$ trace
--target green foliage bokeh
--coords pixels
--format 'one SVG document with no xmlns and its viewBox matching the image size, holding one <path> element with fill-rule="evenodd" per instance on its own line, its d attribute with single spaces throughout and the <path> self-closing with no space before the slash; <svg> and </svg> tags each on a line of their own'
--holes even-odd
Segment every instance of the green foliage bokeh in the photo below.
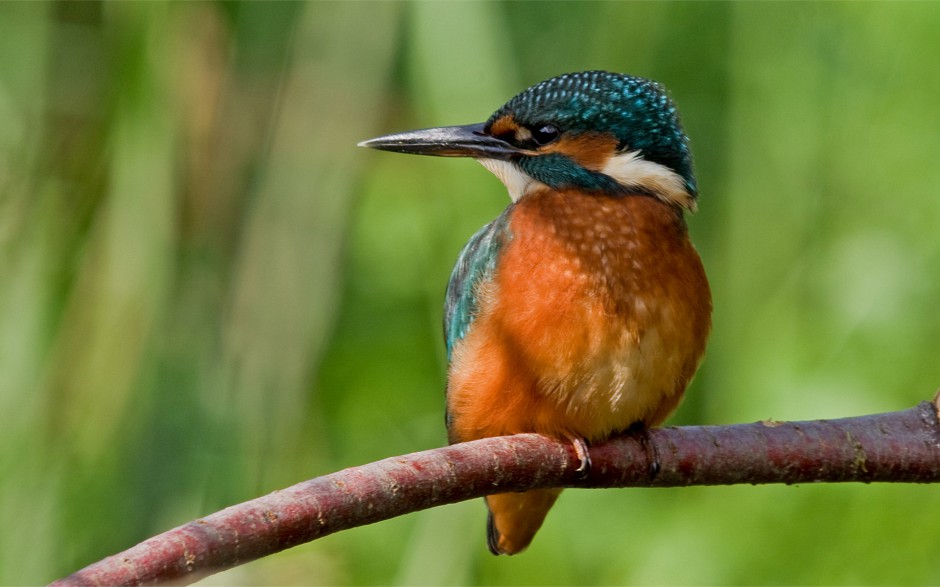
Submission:
<svg viewBox="0 0 940 587">
<path fill-rule="evenodd" d="M 508 203 L 502 186 L 474 162 L 401 156 L 356 149 L 361 139 L 396 130 L 481 121 L 513 94 L 534 82 L 569 70 L 606 69 L 650 77 L 667 85 L 679 105 L 696 157 L 702 208 L 689 222 L 714 288 L 715 324 L 706 362 L 672 424 L 840 417 L 910 407 L 940 386 L 940 164 L 939 3 L 395 3 L 266 3 L 234 2 L 0 3 L 0 504 L 0 584 L 44 583 L 185 521 L 307 478 L 378 459 L 442 445 L 444 364 L 440 323 L 444 284 L 462 243 Z M 483 505 L 475 500 L 338 534 L 208 579 L 205 584 L 507 584 L 935 584 L 940 582 L 940 510 L 933 486 L 819 486 L 566 491 L 528 553 L 494 559 L 485 550 Z"/>
</svg>

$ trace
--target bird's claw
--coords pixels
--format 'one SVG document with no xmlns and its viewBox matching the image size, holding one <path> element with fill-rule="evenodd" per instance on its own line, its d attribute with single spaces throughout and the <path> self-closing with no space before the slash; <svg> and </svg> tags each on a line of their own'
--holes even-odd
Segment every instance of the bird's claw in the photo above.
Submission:
<svg viewBox="0 0 940 587">
<path fill-rule="evenodd" d="M 589 448 L 585 439 L 580 437 L 570 437 L 569 439 L 573 446 L 576 454 L 580 462 L 579 466 L 575 470 L 583 478 L 589 476 L 592 464 L 589 449 Z"/>
<path fill-rule="evenodd" d="M 657 447 L 650 433 L 649 427 L 643 426 L 634 431 L 638 435 L 638 439 L 646 454 L 648 465 L 648 474 L 650 482 L 656 478 L 660 471 L 661 465 Z"/>
</svg>

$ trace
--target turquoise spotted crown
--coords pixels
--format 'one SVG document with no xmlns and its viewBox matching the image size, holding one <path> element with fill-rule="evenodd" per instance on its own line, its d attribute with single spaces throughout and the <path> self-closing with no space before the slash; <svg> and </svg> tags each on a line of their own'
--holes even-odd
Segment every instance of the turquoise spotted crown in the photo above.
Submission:
<svg viewBox="0 0 940 587">
<path fill-rule="evenodd" d="M 613 134 L 618 140 L 618 150 L 639 150 L 644 159 L 661 164 L 673 170 L 685 179 L 690 194 L 694 197 L 697 193 L 688 138 L 682 130 L 677 109 L 661 85 L 648 79 L 622 74 L 600 71 L 588 71 L 558 76 L 534 85 L 513 98 L 493 114 L 486 125 L 487 131 L 494 121 L 510 113 L 518 123 L 530 127 L 551 123 L 564 133 L 599 132 Z"/>
</svg>

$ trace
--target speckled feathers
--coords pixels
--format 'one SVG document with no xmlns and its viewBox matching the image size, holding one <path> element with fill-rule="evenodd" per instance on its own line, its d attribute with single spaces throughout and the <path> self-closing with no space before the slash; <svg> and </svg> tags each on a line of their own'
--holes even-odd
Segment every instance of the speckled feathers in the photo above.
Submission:
<svg viewBox="0 0 940 587">
<path fill-rule="evenodd" d="M 513 433 L 535 432 L 561 439 L 597 441 L 635 424 L 657 426 L 676 408 L 703 355 L 711 318 L 711 297 L 702 264 L 687 235 L 684 213 L 695 209 L 697 193 L 689 145 L 672 102 L 661 85 L 645 79 L 614 73 L 590 71 L 558 76 L 527 89 L 498 109 L 486 123 L 408 131 L 364 141 L 363 146 L 405 153 L 476 158 L 504 183 L 513 202 L 498 218 L 476 233 L 461 252 L 447 289 L 445 328 L 448 360 L 447 427 L 451 443 Z M 488 545 L 494 554 L 516 554 L 527 547 L 561 489 L 489 495 Z"/>
<path fill-rule="evenodd" d="M 657 425 L 677 404 L 700 359 L 710 325 L 710 295 L 702 266 L 686 235 L 685 226 L 675 210 L 650 197 L 602 198 L 579 193 L 546 191 L 519 201 L 500 220 L 505 244 L 491 273 L 474 285 L 474 322 L 464 338 L 454 345 L 449 376 L 448 401 L 454 441 L 532 430 L 560 438 L 575 436 L 596 440 L 636 423 Z"/>
<path fill-rule="evenodd" d="M 487 130 L 497 133 L 507 130 L 507 120 L 527 128 L 534 128 L 549 122 L 563 132 L 574 133 L 590 132 L 611 134 L 618 140 L 618 150 L 639 150 L 646 160 L 662 164 L 682 176 L 693 198 L 697 193 L 688 139 L 682 129 L 677 109 L 663 87 L 654 81 L 628 75 L 601 71 L 587 71 L 558 76 L 534 85 L 511 99 L 491 116 L 486 125 Z"/>
</svg>

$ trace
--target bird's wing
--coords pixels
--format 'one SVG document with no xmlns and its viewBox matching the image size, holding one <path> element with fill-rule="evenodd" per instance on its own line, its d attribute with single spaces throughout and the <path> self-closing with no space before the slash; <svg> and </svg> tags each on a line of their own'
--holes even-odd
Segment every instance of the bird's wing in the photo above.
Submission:
<svg viewBox="0 0 940 587">
<path fill-rule="evenodd" d="M 499 217 L 482 228 L 472 236 L 461 252 L 451 275 L 446 292 L 444 315 L 444 331 L 448 362 L 450 362 L 455 345 L 467 335 L 477 312 L 479 301 L 478 297 L 480 284 L 491 278 L 501 249 L 509 239 L 508 219 L 512 207 L 510 206 Z"/>
</svg>

